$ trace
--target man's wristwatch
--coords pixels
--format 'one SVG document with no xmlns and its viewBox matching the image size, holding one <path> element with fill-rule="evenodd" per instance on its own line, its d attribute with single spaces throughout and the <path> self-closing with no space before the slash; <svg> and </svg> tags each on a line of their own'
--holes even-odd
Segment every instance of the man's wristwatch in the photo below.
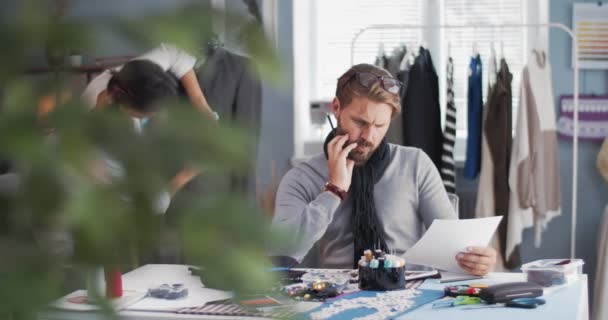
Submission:
<svg viewBox="0 0 608 320">
<path fill-rule="evenodd" d="M 327 182 L 324 187 L 323 192 L 327 191 L 332 193 L 339 197 L 342 201 L 346 198 L 347 194 L 347 192 L 336 186 L 330 182 Z"/>
</svg>

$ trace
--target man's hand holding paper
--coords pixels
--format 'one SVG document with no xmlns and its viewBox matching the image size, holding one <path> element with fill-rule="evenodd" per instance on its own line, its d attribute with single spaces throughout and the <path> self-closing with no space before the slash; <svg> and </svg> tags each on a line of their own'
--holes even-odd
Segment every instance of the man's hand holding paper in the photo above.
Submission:
<svg viewBox="0 0 608 320">
<path fill-rule="evenodd" d="M 496 251 L 492 248 L 487 247 L 503 216 L 486 218 L 458 220 L 446 220 L 436 219 L 418 242 L 404 254 L 406 262 L 430 266 L 442 270 L 453 272 L 464 272 L 476 275 L 484 275 L 493 270 L 496 259 Z"/>
</svg>

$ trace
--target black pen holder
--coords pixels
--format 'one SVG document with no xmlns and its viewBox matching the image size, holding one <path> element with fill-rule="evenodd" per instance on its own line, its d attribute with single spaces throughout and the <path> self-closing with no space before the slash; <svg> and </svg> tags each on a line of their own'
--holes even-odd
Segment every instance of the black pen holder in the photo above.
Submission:
<svg viewBox="0 0 608 320">
<path fill-rule="evenodd" d="M 405 289 L 405 266 L 393 268 L 382 268 L 384 267 L 374 268 L 359 266 L 359 289 L 363 290 L 378 291 Z"/>
</svg>

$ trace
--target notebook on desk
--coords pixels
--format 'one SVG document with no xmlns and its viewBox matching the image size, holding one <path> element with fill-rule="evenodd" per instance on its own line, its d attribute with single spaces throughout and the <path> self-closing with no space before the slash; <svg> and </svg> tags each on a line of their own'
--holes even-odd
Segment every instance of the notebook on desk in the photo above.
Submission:
<svg viewBox="0 0 608 320">
<path fill-rule="evenodd" d="M 439 279 L 439 283 L 444 283 L 461 281 L 479 279 L 484 277 L 463 273 L 465 272 L 456 272 L 440 271 L 432 267 L 427 266 L 423 265 L 413 264 L 407 264 L 405 276 L 407 281 L 419 279 L 426 279 L 430 278 L 435 279 Z"/>
<path fill-rule="evenodd" d="M 480 279 L 484 278 L 481 276 L 477 276 L 469 274 L 448 272 L 441 271 L 440 273 L 441 275 L 439 281 L 439 283 L 445 283 L 463 281 L 479 279 Z"/>
<path fill-rule="evenodd" d="M 405 277 L 406 281 L 419 280 L 423 280 L 429 278 L 436 278 L 440 277 L 439 271 L 437 269 L 427 266 L 407 263 L 406 266 Z"/>
<path fill-rule="evenodd" d="M 406 281 L 421 280 L 423 280 L 429 278 L 438 278 L 440 277 L 440 273 L 436 270 L 431 270 L 433 271 L 413 271 L 415 272 L 410 271 L 406 271 L 405 273 L 405 277 Z"/>
</svg>

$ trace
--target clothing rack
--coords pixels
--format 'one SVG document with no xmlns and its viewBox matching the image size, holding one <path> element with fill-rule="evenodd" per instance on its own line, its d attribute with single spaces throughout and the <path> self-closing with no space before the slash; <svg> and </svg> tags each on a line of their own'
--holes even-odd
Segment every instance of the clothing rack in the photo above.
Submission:
<svg viewBox="0 0 608 320">
<path fill-rule="evenodd" d="M 440 24 L 426 25 L 400 24 L 383 24 L 371 25 L 358 31 L 351 42 L 351 65 L 354 65 L 354 51 L 355 45 L 359 37 L 368 30 L 381 30 L 386 29 L 390 30 L 413 29 L 473 29 L 490 28 L 495 29 L 516 28 L 557 28 L 567 33 L 572 39 L 571 50 L 573 57 L 573 89 L 574 103 L 573 118 L 574 124 L 573 139 L 572 195 L 571 237 L 570 250 L 572 259 L 576 258 L 576 232 L 577 214 L 578 160 L 579 108 L 579 64 L 578 53 L 575 49 L 577 41 L 577 37 L 573 30 L 560 23 L 551 23 L 525 24 L 479 24 L 457 25 Z"/>
</svg>

